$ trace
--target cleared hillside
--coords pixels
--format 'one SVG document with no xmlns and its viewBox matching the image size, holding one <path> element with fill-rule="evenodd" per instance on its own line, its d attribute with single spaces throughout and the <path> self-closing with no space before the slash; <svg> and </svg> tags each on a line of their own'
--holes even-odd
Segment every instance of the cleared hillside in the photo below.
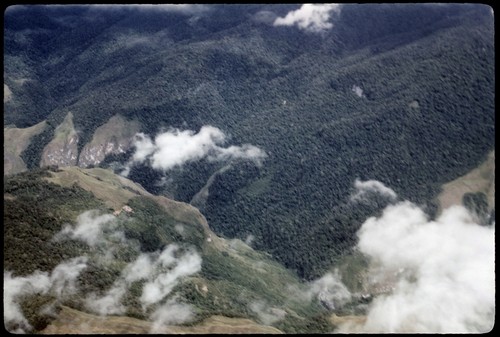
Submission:
<svg viewBox="0 0 500 337">
<path fill-rule="evenodd" d="M 487 160 L 478 167 L 466 174 L 450 182 L 443 185 L 443 191 L 439 194 L 438 199 L 440 203 L 440 210 L 450 207 L 452 205 L 461 205 L 463 201 L 463 198 L 466 193 L 481 193 L 486 196 L 487 208 L 490 211 L 495 209 L 495 153 L 493 150 L 488 156 Z"/>
</svg>

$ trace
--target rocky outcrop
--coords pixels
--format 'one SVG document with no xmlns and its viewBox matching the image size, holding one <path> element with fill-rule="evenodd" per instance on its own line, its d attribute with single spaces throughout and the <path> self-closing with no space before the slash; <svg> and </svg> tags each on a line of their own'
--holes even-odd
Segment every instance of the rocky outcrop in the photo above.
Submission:
<svg viewBox="0 0 500 337">
<path fill-rule="evenodd" d="M 73 116 L 71 112 L 69 112 L 62 123 L 55 129 L 54 138 L 46 146 L 43 151 L 40 166 L 43 167 L 52 165 L 63 166 L 72 166 L 76 165 L 78 156 L 78 149 L 77 147 L 79 138 L 73 124 Z"/>
<path fill-rule="evenodd" d="M 88 167 L 92 165 L 97 165 L 102 162 L 107 155 L 112 154 L 117 154 L 125 152 L 131 147 L 134 135 L 139 131 L 139 123 L 135 121 L 128 121 L 120 115 L 115 115 L 108 122 L 96 129 L 96 130 L 91 141 L 84 146 L 79 156 L 78 162 L 78 166 L 83 167 Z"/>
</svg>

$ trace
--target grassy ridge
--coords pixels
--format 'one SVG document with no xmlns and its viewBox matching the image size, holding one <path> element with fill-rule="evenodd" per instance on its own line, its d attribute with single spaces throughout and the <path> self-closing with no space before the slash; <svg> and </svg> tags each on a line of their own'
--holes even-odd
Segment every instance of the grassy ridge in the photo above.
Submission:
<svg viewBox="0 0 500 337">
<path fill-rule="evenodd" d="M 175 287 L 169 298 L 176 297 L 193 306 L 196 318 L 185 331 L 220 331 L 256 331 L 279 332 L 272 328 L 237 319 L 249 318 L 261 323 L 258 314 L 250 309 L 251 303 L 260 302 L 287 313 L 284 319 L 275 323 L 281 331 L 298 331 L 307 327 L 307 331 L 323 331 L 327 326 L 315 325 L 313 317 L 327 313 L 314 301 L 307 305 L 293 298 L 286 290 L 288 286 L 303 287 L 296 276 L 263 253 L 257 252 L 239 240 L 225 240 L 216 236 L 200 219 L 195 209 L 188 205 L 179 213 L 181 202 L 176 204 L 177 213 L 170 214 L 164 202 L 160 203 L 152 196 L 128 180 L 128 186 L 118 184 L 123 178 L 101 169 L 66 168 L 62 170 L 36 170 L 9 176 L 4 184 L 4 266 L 14 277 L 25 276 L 37 271 L 50 272 L 59 264 L 73 257 L 87 256 L 87 267 L 79 274 L 77 294 L 57 299 L 54 294 L 28 296 L 22 303 L 23 312 L 36 331 L 42 330 L 54 320 L 49 329 L 78 329 L 79 322 L 95 323 L 84 303 L 84 299 L 91 293 L 104 295 L 113 285 L 126 265 L 136 259 L 140 253 L 151 253 L 160 251 L 166 246 L 174 243 L 182 248 L 193 249 L 201 255 L 202 267 L 199 273 L 187 278 Z M 71 240 L 53 241 L 54 236 L 66 225 L 75 223 L 77 216 L 88 209 L 97 209 L 99 214 L 110 214 L 115 209 L 108 206 L 106 198 L 122 197 L 133 194 L 126 202 L 133 210 L 132 215 L 120 215 L 113 220 L 113 229 L 103 229 L 103 243 L 92 246 L 80 241 Z M 144 280 L 133 283 L 122 300 L 127 316 L 143 320 L 148 316 L 141 309 L 140 300 Z M 47 316 L 39 310 L 46 305 L 52 305 L 62 316 Z M 112 230 L 124 232 L 125 241 L 113 239 Z M 233 321 L 222 318 L 226 322 L 215 323 L 214 315 L 234 317 Z M 109 318 L 111 332 L 123 331 L 113 325 L 114 318 Z M 293 317 L 299 317 L 303 325 L 298 327 Z M 67 317 L 71 323 L 65 327 L 60 326 Z M 59 306 L 64 305 L 83 312 L 78 312 Z M 129 324 L 134 319 L 120 318 Z M 179 232 L 178 225 L 182 225 L 183 230 Z"/>
</svg>

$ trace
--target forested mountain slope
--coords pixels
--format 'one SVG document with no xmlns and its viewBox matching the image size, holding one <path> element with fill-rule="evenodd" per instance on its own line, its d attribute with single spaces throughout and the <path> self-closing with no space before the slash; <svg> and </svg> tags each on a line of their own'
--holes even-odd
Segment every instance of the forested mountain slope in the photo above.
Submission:
<svg viewBox="0 0 500 337">
<path fill-rule="evenodd" d="M 302 7 L 298 5 L 205 5 L 178 7 L 13 6 L 4 13 L 4 82 L 10 93 L 4 103 L 4 124 L 24 129 L 46 120 L 44 131 L 34 135 L 21 155 L 28 170 L 46 162 L 47 148 L 71 112 L 75 135 L 72 145 L 80 158 L 75 162 L 84 167 L 90 162 L 82 159 L 82 150 L 104 132 L 102 127 L 117 119 L 143 133 L 142 143 L 122 138 L 126 133 L 113 130 L 105 141 L 114 146 L 108 157 L 97 164 L 123 173 L 129 168 L 128 177 L 150 191 L 187 203 L 204 188 L 205 193 L 193 203 L 204 213 L 211 229 L 221 237 L 251 239 L 253 247 L 269 253 L 304 278 L 311 279 L 323 274 L 356 244 L 356 232 L 367 217 L 379 213 L 389 200 L 376 194 L 369 202 L 351 202 L 355 181 L 377 180 L 393 189 L 399 197 L 422 205 L 431 216 L 438 208 L 432 201 L 439 193 L 441 185 L 459 177 L 478 166 L 494 147 L 494 21 L 489 6 L 466 4 L 346 4 L 329 11 L 328 25 L 320 29 L 303 29 L 295 24 L 276 25 L 276 20 Z M 213 150 L 215 154 L 169 166 L 155 165 L 150 151 L 146 160 L 137 160 L 138 144 L 148 144 L 148 138 L 160 149 L 160 134 L 200 133 L 204 126 L 216 128 L 226 136 Z M 65 165 L 65 159 L 51 164 Z"/>
<path fill-rule="evenodd" d="M 320 303 L 319 292 L 333 296 L 334 283 L 325 283 L 322 287 L 300 282 L 298 277 L 265 254 L 256 251 L 239 239 L 227 240 L 220 238 L 211 231 L 204 217 L 192 206 L 148 193 L 141 186 L 101 168 L 85 169 L 73 167 L 61 169 L 40 169 L 9 176 L 4 182 L 4 325 L 10 332 L 80 333 L 114 333 L 217 332 L 325 332 L 334 328 L 328 321 L 329 309 Z M 341 303 L 356 306 L 359 299 L 349 298 Z M 339 305 L 337 312 L 344 310 Z"/>
</svg>

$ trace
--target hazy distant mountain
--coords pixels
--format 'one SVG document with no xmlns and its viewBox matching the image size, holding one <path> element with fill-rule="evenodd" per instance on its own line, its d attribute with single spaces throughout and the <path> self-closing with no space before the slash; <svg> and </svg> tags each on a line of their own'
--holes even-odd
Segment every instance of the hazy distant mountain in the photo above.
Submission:
<svg viewBox="0 0 500 337">
<path fill-rule="evenodd" d="M 59 196 L 51 198 L 53 186 L 25 181 L 38 167 L 72 167 L 57 173 L 66 189 L 58 191 L 76 203 L 40 240 L 48 240 L 67 222 L 75 224 L 78 216 L 92 208 L 104 210 L 102 200 L 113 200 L 92 184 L 91 196 L 71 187 L 73 183 L 86 189 L 91 172 L 106 172 L 117 182 L 123 175 L 159 200 L 176 200 L 206 219 L 206 230 L 224 242 L 246 242 L 256 260 L 281 262 L 296 283 L 319 280 L 335 268 L 346 269 L 342 280 L 350 285 L 348 291 L 374 295 L 380 290 L 365 290 L 366 282 L 355 279 L 367 262 L 359 256 L 360 229 L 371 216 L 383 218 L 387 208 L 409 201 L 424 211 L 431 222 L 443 214 L 443 205 L 463 204 L 475 212 L 475 221 L 487 228 L 494 222 L 494 141 L 495 127 L 494 17 L 490 6 L 471 4 L 400 4 L 280 5 L 267 4 L 233 5 L 200 4 L 196 5 L 52 6 L 11 6 L 4 12 L 4 167 L 7 181 L 6 214 L 18 208 L 17 181 L 33 203 L 43 194 L 47 203 L 62 201 Z M 241 280 L 228 279 L 227 287 L 235 292 L 211 302 L 197 292 L 180 293 L 210 315 L 248 317 L 286 332 L 328 331 L 345 323 L 331 317 L 329 294 L 315 294 L 316 302 L 306 309 L 298 309 L 273 292 L 257 300 L 259 279 L 242 280 L 253 272 L 244 269 Z M 162 252 L 166 245 L 186 239 L 177 231 L 165 233 L 159 227 L 150 232 L 137 224 L 125 236 L 148 240 L 148 253 Z M 85 284 L 86 292 L 101 297 L 138 253 L 133 246 L 125 259 L 120 258 L 106 285 Z M 28 270 L 12 268 L 18 277 L 39 270 L 50 273 L 58 264 L 88 249 L 77 244 L 73 253 L 59 253 L 66 258 L 48 257 Z M 142 310 L 138 283 L 121 314 L 149 319 L 154 309 Z M 138 214 L 138 223 L 158 220 L 164 214 L 148 201 L 136 201 L 137 206 L 156 210 Z M 201 267 L 202 279 L 191 284 L 200 288 L 209 277 L 224 283 L 224 265 L 213 274 Z M 363 298 L 353 296 L 337 314 L 359 314 Z M 58 217 L 43 204 L 33 217 L 43 216 L 49 223 Z M 199 232 L 194 240 L 201 240 L 197 248 L 204 251 L 208 232 Z M 18 252 L 10 254 L 8 267 L 30 259 L 29 254 L 16 262 Z M 81 300 L 65 300 L 64 305 L 82 310 Z M 234 304 L 240 292 L 248 295 L 242 303 Z M 221 249 L 216 258 L 227 259 Z M 184 256 L 181 248 L 176 259 Z"/>
</svg>

